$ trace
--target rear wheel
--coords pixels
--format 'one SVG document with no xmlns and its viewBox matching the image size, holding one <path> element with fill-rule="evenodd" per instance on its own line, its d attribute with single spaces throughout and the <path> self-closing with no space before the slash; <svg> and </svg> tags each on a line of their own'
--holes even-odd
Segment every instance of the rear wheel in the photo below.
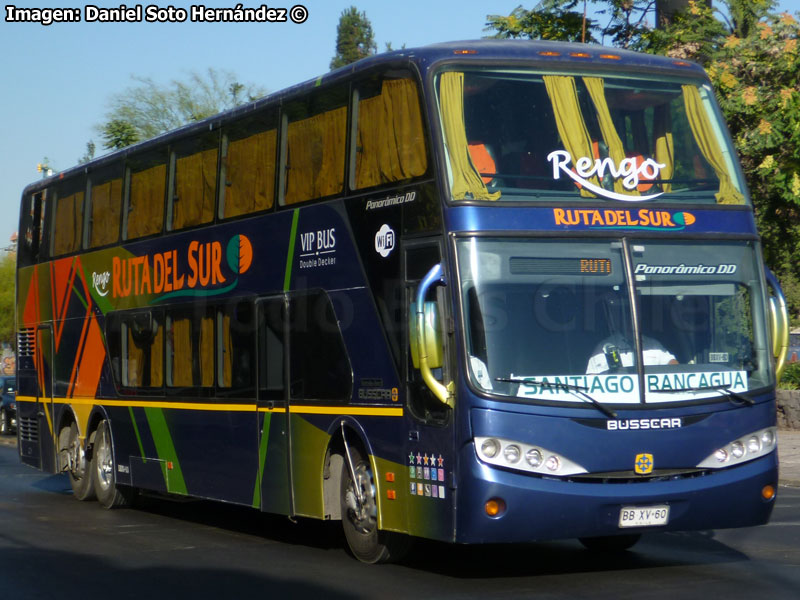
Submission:
<svg viewBox="0 0 800 600">
<path fill-rule="evenodd" d="M 81 443 L 77 424 L 73 422 L 63 429 L 59 437 L 61 441 L 60 448 L 60 453 L 63 462 L 62 466 L 67 472 L 74 497 L 79 500 L 91 500 L 95 498 L 93 471 L 91 460 L 87 461 L 84 449 Z"/>
<path fill-rule="evenodd" d="M 121 507 L 130 504 L 134 494 L 131 487 L 117 485 L 114 466 L 112 440 L 110 427 L 107 420 L 102 420 L 96 431 L 95 437 L 92 463 L 94 467 L 95 481 L 94 479 L 95 490 L 98 500 L 104 507 L 109 508 Z"/>
<path fill-rule="evenodd" d="M 628 534 L 630 535 L 608 536 L 582 538 L 578 540 L 589 550 L 595 552 L 607 552 L 614 553 L 626 551 L 635 545 L 641 538 L 641 534 Z"/>
<path fill-rule="evenodd" d="M 350 455 L 354 472 L 352 475 L 345 455 L 342 469 L 340 501 L 343 528 L 348 545 L 354 556 L 363 562 L 373 564 L 399 560 L 407 551 L 410 545 L 410 540 L 407 536 L 390 532 L 379 531 L 377 525 L 377 495 L 375 482 L 369 461 L 356 448 L 350 447 Z"/>
</svg>

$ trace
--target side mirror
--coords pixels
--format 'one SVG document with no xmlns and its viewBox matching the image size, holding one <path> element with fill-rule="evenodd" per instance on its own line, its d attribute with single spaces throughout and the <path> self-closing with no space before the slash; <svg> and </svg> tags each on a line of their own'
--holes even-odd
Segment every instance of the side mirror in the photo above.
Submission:
<svg viewBox="0 0 800 600">
<path fill-rule="evenodd" d="M 789 320 L 788 311 L 784 295 L 777 279 L 769 269 L 765 269 L 767 283 L 772 292 L 769 296 L 769 321 L 776 372 L 776 381 L 779 381 L 786 364 L 789 342 Z"/>
<path fill-rule="evenodd" d="M 426 385 L 441 402 L 451 407 L 454 407 L 454 383 L 450 382 L 446 385 L 438 381 L 432 374 L 431 369 L 438 368 L 443 365 L 443 342 L 439 325 L 439 313 L 436 302 L 430 301 L 426 302 L 425 297 L 429 289 L 435 284 L 443 283 L 441 265 L 437 264 L 428 273 L 420 283 L 417 291 L 416 302 L 412 303 L 409 321 L 410 329 L 410 345 L 414 367 L 419 369 Z"/>
</svg>

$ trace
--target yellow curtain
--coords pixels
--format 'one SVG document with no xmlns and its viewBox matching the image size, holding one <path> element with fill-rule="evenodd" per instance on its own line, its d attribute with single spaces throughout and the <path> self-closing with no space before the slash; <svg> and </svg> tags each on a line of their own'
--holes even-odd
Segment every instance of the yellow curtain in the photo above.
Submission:
<svg viewBox="0 0 800 600">
<path fill-rule="evenodd" d="M 119 233 L 119 220 L 121 215 L 122 193 L 122 179 L 114 179 L 91 187 L 91 218 L 90 247 L 93 248 L 117 242 Z"/>
<path fill-rule="evenodd" d="M 208 223 L 213 220 L 216 184 L 217 160 L 217 149 L 213 148 L 177 159 L 175 170 L 175 195 L 173 203 L 172 228 L 177 229 Z"/>
<path fill-rule="evenodd" d="M 571 156 L 573 165 L 582 157 L 593 159 L 591 138 L 584 121 L 579 105 L 574 77 L 568 76 L 544 75 L 543 79 L 552 106 L 557 127 L 562 143 Z M 581 188 L 581 196 L 595 196 L 585 188 Z M 599 187 L 599 182 L 595 176 L 588 180 Z"/>
<path fill-rule="evenodd" d="M 202 317 L 200 324 L 200 338 L 199 342 L 200 364 L 200 385 L 203 387 L 213 387 L 214 383 L 214 323 L 212 317 Z"/>
<path fill-rule="evenodd" d="M 81 238 L 84 192 L 81 191 L 62 198 L 57 198 L 56 209 L 56 222 L 54 234 L 54 252 L 56 256 L 77 251 L 81 246 Z"/>
<path fill-rule="evenodd" d="M 277 130 L 273 129 L 259 133 L 249 137 L 229 142 L 227 149 L 226 164 L 225 200 L 222 217 L 227 218 L 271 208 L 273 204 Z"/>
<path fill-rule="evenodd" d="M 136 344 L 133 338 L 132 330 L 128 327 L 127 330 L 127 350 L 125 358 L 125 376 L 123 379 L 123 384 L 132 387 L 142 387 L 144 371 L 144 350 L 139 348 Z"/>
<path fill-rule="evenodd" d="M 127 239 L 133 239 L 161 232 L 163 221 L 163 207 L 166 185 L 166 164 L 161 164 L 144 170 L 132 173 L 131 178 L 129 198 L 129 209 L 127 219 Z"/>
<path fill-rule="evenodd" d="M 191 320 L 188 318 L 173 318 L 171 324 L 171 336 L 172 348 L 171 358 L 172 362 L 171 369 L 171 386 L 176 387 L 189 387 L 193 386 L 193 370 L 192 337 Z"/>
<path fill-rule="evenodd" d="M 672 179 L 674 172 L 674 147 L 671 123 L 671 116 L 669 104 L 655 106 L 654 113 L 655 160 L 659 163 L 667 166 L 661 169 L 660 178 L 666 180 Z M 661 184 L 662 191 L 667 193 L 672 191 L 672 184 L 666 182 Z"/>
<path fill-rule="evenodd" d="M 682 85 L 684 103 L 688 120 L 695 140 L 703 156 L 712 167 L 720 182 L 720 187 L 716 197 L 718 203 L 725 204 L 744 204 L 744 198 L 742 194 L 734 185 L 726 167 L 725 160 L 714 131 L 702 102 L 699 91 L 695 85 Z"/>
<path fill-rule="evenodd" d="M 487 188 L 473 162 L 469 153 L 465 126 L 463 100 L 464 80 L 464 74 L 457 72 L 447 72 L 442 74 L 440 82 L 440 99 L 444 134 L 449 156 L 453 182 L 451 192 L 454 200 L 474 199 L 479 200 L 497 200 L 502 196 L 500 192 L 489 193 Z"/>
<path fill-rule="evenodd" d="M 221 334 L 222 340 L 222 369 L 220 386 L 224 388 L 230 388 L 232 385 L 232 340 L 230 328 L 231 316 L 226 314 L 222 320 L 222 329 Z"/>
<path fill-rule="evenodd" d="M 163 327 L 154 322 L 154 326 L 156 330 L 150 349 L 150 387 L 162 387 L 163 383 L 163 364 L 164 338 Z"/>
<path fill-rule="evenodd" d="M 603 79 L 595 77 L 582 77 L 583 81 L 586 86 L 594 105 L 603 138 L 609 150 L 609 155 L 619 168 L 626 156 L 623 143 L 615 128 L 605 96 Z M 637 189 L 630 190 L 625 188 L 621 178 L 615 178 L 614 183 L 614 192 L 621 193 L 638 197 L 639 193 Z"/>
<path fill-rule="evenodd" d="M 344 168 L 347 107 L 341 107 L 306 119 L 290 123 L 287 134 L 287 175 L 285 201 L 288 205 L 334 194 L 342 190 L 344 181 Z"/>
<path fill-rule="evenodd" d="M 427 167 L 421 116 L 415 82 L 409 78 L 383 81 L 381 95 L 359 101 L 356 165 L 356 188 L 363 188 L 423 175 Z"/>
</svg>

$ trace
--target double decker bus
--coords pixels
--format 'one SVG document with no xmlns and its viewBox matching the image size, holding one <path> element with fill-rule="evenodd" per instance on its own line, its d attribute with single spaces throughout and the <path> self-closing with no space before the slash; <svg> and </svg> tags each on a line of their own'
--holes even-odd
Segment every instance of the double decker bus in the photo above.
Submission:
<svg viewBox="0 0 800 600">
<path fill-rule="evenodd" d="M 68 474 L 75 497 L 111 507 L 128 504 L 140 490 L 218 500 L 294 517 L 340 520 L 353 555 L 368 563 L 398 558 L 412 536 L 458 543 L 515 543 L 577 537 L 589 547 L 627 549 L 645 532 L 741 527 L 766 523 L 775 503 L 777 479 L 775 382 L 786 356 L 787 316 L 778 282 L 767 283 L 751 201 L 708 80 L 701 67 L 682 61 L 585 45 L 482 40 L 385 53 L 32 184 L 22 194 L 17 287 L 19 452 L 23 462 L 44 471 Z"/>
</svg>

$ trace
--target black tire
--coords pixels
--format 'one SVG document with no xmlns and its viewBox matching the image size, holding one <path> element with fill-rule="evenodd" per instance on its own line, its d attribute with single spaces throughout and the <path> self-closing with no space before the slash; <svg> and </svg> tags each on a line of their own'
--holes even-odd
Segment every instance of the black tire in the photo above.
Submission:
<svg viewBox="0 0 800 600">
<path fill-rule="evenodd" d="M 0 435 L 6 435 L 10 434 L 9 420 L 8 416 L 5 410 L 0 410 Z"/>
<path fill-rule="evenodd" d="M 134 494 L 133 489 L 116 483 L 115 466 L 113 455 L 113 446 L 111 430 L 107 420 L 102 420 L 95 433 L 92 462 L 94 475 L 94 487 L 97 498 L 101 505 L 109 509 L 127 506 L 131 504 Z"/>
<path fill-rule="evenodd" d="M 81 446 L 77 424 L 73 422 L 61 432 L 58 439 L 63 440 L 61 445 L 60 452 L 65 454 L 67 462 L 64 467 L 67 472 L 74 497 L 78 500 L 86 501 L 95 499 L 94 478 L 94 470 L 91 460 L 87 461 L 83 447 Z"/>
<path fill-rule="evenodd" d="M 356 480 L 354 484 L 346 454 L 343 462 L 340 491 L 340 499 L 343 530 L 350 550 L 357 559 L 368 564 L 384 563 L 401 559 L 407 552 L 410 546 L 410 537 L 392 532 L 379 531 L 377 525 L 377 492 L 373 473 L 368 459 L 362 456 L 358 449 L 351 447 L 350 453 Z M 362 504 L 358 499 L 357 488 L 361 490 Z"/>
<path fill-rule="evenodd" d="M 634 546 L 641 539 L 641 534 L 630 534 L 626 535 L 579 538 L 580 542 L 584 547 L 593 552 L 616 553 L 624 552 Z"/>
</svg>

